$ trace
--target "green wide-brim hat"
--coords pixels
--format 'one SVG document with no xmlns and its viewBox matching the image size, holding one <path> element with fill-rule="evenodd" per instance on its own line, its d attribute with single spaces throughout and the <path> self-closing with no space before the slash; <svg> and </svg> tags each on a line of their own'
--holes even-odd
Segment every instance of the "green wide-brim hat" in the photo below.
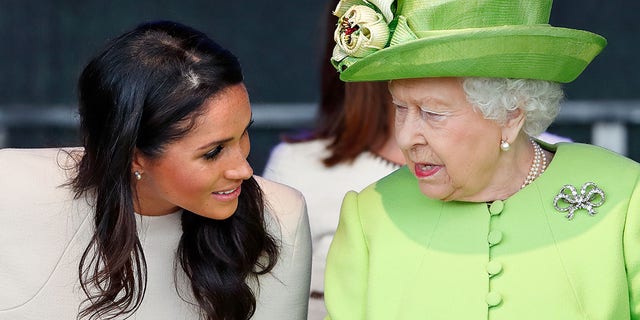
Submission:
<svg viewBox="0 0 640 320">
<path fill-rule="evenodd" d="M 368 81 L 431 77 L 489 77 L 535 79 L 565 83 L 573 81 L 600 52 L 606 45 L 606 38 L 587 31 L 552 26 L 548 24 L 552 0 L 451 0 L 447 1 L 401 0 L 342 0 L 333 13 L 340 17 L 334 37 L 337 43 L 332 60 L 343 81 Z"/>
</svg>

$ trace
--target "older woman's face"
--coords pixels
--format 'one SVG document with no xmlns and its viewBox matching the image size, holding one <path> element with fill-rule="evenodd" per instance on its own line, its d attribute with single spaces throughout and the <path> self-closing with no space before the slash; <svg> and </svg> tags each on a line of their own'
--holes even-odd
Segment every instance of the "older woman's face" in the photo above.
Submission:
<svg viewBox="0 0 640 320">
<path fill-rule="evenodd" d="M 396 105 L 396 139 L 406 159 L 408 168 L 417 177 L 421 192 L 433 199 L 472 201 L 480 199 L 490 186 L 496 173 L 501 135 L 501 128 L 496 122 L 486 119 L 467 102 L 461 83 L 462 79 L 454 78 L 422 78 L 395 80 L 389 83 L 389 88 Z"/>
<path fill-rule="evenodd" d="M 143 215 L 158 215 L 170 213 L 182 208 L 202 216 L 214 219 L 225 219 L 232 215 L 236 210 L 243 180 L 248 179 L 254 174 L 246 159 L 250 150 L 249 138 L 247 130 L 251 120 L 251 110 L 248 95 L 244 85 L 240 84 L 228 88 L 204 103 L 204 113 L 197 118 L 196 126 L 182 138 L 168 145 L 158 159 L 149 159 L 142 156 L 137 159 L 143 172 L 142 179 L 136 182 L 140 208 L 136 208 Z"/>
</svg>

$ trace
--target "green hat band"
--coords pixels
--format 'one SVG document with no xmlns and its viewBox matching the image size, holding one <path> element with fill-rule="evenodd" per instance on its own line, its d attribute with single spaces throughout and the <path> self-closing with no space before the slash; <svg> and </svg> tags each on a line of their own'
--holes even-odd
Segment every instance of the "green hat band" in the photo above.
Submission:
<svg viewBox="0 0 640 320">
<path fill-rule="evenodd" d="M 446 30 L 514 25 L 548 24 L 552 4 L 550 0 L 538 1 L 534 0 L 528 1 L 506 0 L 478 0 L 470 1 L 400 1 L 398 5 L 398 12 L 405 17 L 412 29 L 417 31 L 440 30 Z"/>
</svg>

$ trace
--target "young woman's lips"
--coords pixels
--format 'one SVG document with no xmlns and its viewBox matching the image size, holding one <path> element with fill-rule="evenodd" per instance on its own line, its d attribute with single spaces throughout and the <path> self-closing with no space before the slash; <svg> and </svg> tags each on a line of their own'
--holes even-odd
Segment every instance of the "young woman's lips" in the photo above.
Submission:
<svg viewBox="0 0 640 320">
<path fill-rule="evenodd" d="M 422 163 L 416 163 L 414 167 L 415 169 L 415 175 L 419 178 L 424 178 L 432 176 L 436 174 L 442 167 L 443 166 L 438 165 Z"/>
<path fill-rule="evenodd" d="M 219 191 L 211 193 L 214 198 L 219 201 L 231 201 L 237 199 L 241 192 L 241 186 L 236 187 L 236 188 L 223 191 Z"/>
</svg>

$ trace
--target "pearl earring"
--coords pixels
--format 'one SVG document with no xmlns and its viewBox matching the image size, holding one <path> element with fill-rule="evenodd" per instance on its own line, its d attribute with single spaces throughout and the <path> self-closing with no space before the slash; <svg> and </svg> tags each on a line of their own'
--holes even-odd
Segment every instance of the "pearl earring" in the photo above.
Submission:
<svg viewBox="0 0 640 320">
<path fill-rule="evenodd" d="M 134 173 L 133 173 L 136 179 L 137 181 L 138 179 L 138 181 L 142 179 L 142 174 L 138 171 L 134 171 Z"/>
<path fill-rule="evenodd" d="M 504 151 L 508 151 L 510 149 L 510 145 L 508 141 L 502 140 L 500 146 L 501 150 Z"/>
</svg>

